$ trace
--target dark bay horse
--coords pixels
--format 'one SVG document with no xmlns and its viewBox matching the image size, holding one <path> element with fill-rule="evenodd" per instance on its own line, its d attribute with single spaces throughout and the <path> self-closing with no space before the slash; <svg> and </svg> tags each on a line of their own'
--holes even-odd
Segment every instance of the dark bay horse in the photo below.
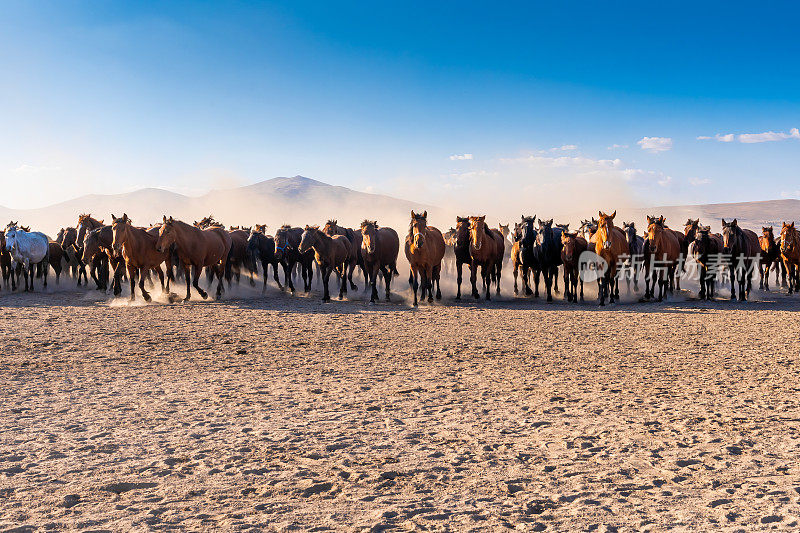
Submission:
<svg viewBox="0 0 800 533">
<path fill-rule="evenodd" d="M 2 275 L 3 282 L 7 287 L 10 279 L 12 290 L 16 292 L 16 276 L 12 268 L 12 261 L 10 253 L 6 248 L 5 232 L 0 230 L 0 272 Z"/>
<path fill-rule="evenodd" d="M 313 280 L 313 273 L 314 253 L 311 249 L 303 253 L 299 252 L 299 247 L 304 230 L 302 228 L 283 225 L 275 232 L 275 257 L 283 267 L 285 278 L 285 283 L 293 294 L 296 291 L 292 279 L 292 274 L 296 265 L 299 264 L 302 278 L 304 283 L 304 292 L 308 293 L 311 289 Z"/>
<path fill-rule="evenodd" d="M 491 300 L 491 281 L 496 281 L 498 295 L 500 291 L 500 275 L 504 252 L 504 240 L 500 232 L 490 229 L 485 222 L 485 216 L 471 216 L 469 232 L 470 239 L 471 273 L 470 279 L 472 287 L 472 295 L 476 298 L 480 297 L 476 284 L 478 267 L 480 268 L 485 292 L 485 299 Z"/>
<path fill-rule="evenodd" d="M 255 286 L 255 282 L 253 277 L 254 273 L 248 265 L 253 266 L 248 260 L 248 240 L 251 232 L 240 229 L 235 229 L 228 231 L 231 242 L 231 246 L 226 263 L 225 278 L 230 288 L 234 275 L 238 285 L 241 278 L 241 274 L 243 270 L 248 270 L 250 274 L 249 282 L 251 286 Z"/>
<path fill-rule="evenodd" d="M 536 216 L 528 217 L 522 215 L 519 230 L 519 262 L 521 269 L 521 275 L 523 286 L 523 291 L 526 296 L 534 295 L 534 297 L 538 297 L 538 284 L 534 286 L 535 292 L 531 290 L 530 283 L 530 273 L 533 272 L 536 277 L 542 268 L 539 263 L 539 259 L 536 249 L 538 246 L 538 233 L 535 228 Z"/>
<path fill-rule="evenodd" d="M 629 273 L 626 277 L 627 290 L 630 292 L 631 277 L 633 280 L 633 290 L 638 292 L 638 276 L 642 266 L 641 261 L 643 257 L 644 242 L 644 238 L 638 235 L 634 222 L 623 222 L 623 231 L 625 232 L 628 245 L 628 258 L 626 261 L 626 266 Z"/>
<path fill-rule="evenodd" d="M 539 269 L 534 271 L 534 283 L 536 287 L 536 293 L 538 293 L 539 275 L 543 274 L 547 296 L 546 301 L 553 302 L 552 293 L 558 273 L 558 268 L 561 264 L 561 230 L 556 230 L 553 226 L 553 219 L 542 221 L 540 218 L 539 225 L 539 232 L 534 252 Z"/>
<path fill-rule="evenodd" d="M 160 228 L 156 227 L 148 229 L 133 226 L 129 217 L 125 214 L 117 219 L 112 213 L 112 231 L 113 235 L 112 246 L 117 255 L 121 256 L 124 260 L 131 286 L 130 300 L 135 300 L 135 289 L 137 273 L 139 278 L 139 287 L 145 301 L 150 302 L 151 298 L 144 286 L 145 280 L 151 270 L 156 272 L 161 283 L 162 293 L 169 292 L 169 282 L 172 275 L 171 258 L 170 250 L 158 251 L 156 247 Z M 161 267 L 161 263 L 166 263 L 167 271 L 167 282 L 165 287 L 165 275 Z"/>
<path fill-rule="evenodd" d="M 351 246 L 350 251 L 351 255 L 348 259 L 347 277 L 350 284 L 350 290 L 358 290 L 352 279 L 354 270 L 358 266 L 364 272 L 366 284 L 366 274 L 362 252 L 362 232 L 338 226 L 337 220 L 333 219 L 327 221 L 323 228 L 323 232 L 330 236 L 337 235 L 344 235 L 350 242 Z"/>
<path fill-rule="evenodd" d="M 453 238 L 453 250 L 457 279 L 457 290 L 456 299 L 461 300 L 461 286 L 463 279 L 463 265 L 467 265 L 471 272 L 472 257 L 470 253 L 470 222 L 469 217 L 463 217 L 457 216 L 457 220 Z"/>
<path fill-rule="evenodd" d="M 594 250 L 607 264 L 602 276 L 598 279 L 599 291 L 599 305 L 605 305 L 605 298 L 608 294 L 610 303 L 612 303 L 619 297 L 617 272 L 619 257 L 627 253 L 627 240 L 625 234 L 621 229 L 614 226 L 615 210 L 611 215 L 607 215 L 601 211 L 597 223 L 597 230 L 593 235 L 595 242 Z"/>
<path fill-rule="evenodd" d="M 786 267 L 788 278 L 788 290 L 790 294 L 794 292 L 800 291 L 800 232 L 796 229 L 794 221 L 791 224 L 783 223 L 781 234 L 781 256 Z"/>
<path fill-rule="evenodd" d="M 49 241 L 49 252 L 48 257 L 49 263 L 55 273 L 57 286 L 60 282 L 60 275 L 62 271 L 64 259 L 64 252 L 59 243 L 54 241 Z"/>
<path fill-rule="evenodd" d="M 223 280 L 228 255 L 231 245 L 231 239 L 227 231 L 221 227 L 217 226 L 201 229 L 164 215 L 163 222 L 160 228 L 156 248 L 160 252 L 168 252 L 173 244 L 184 270 L 184 274 L 187 286 L 185 301 L 190 299 L 192 285 L 204 300 L 208 297 L 207 293 L 200 287 L 198 281 L 203 267 L 211 267 L 217 276 L 218 282 L 215 297 L 220 298 L 224 289 Z M 194 267 L 193 273 L 189 271 Z M 190 273 L 192 281 L 190 285 Z"/>
<path fill-rule="evenodd" d="M 279 262 L 275 253 L 275 241 L 273 237 L 265 235 L 263 232 L 253 228 L 250 233 L 247 243 L 247 258 L 248 267 L 252 272 L 257 270 L 257 265 L 260 261 L 263 271 L 263 280 L 262 293 L 266 292 L 269 265 L 273 267 L 273 278 L 280 289 L 283 290 L 278 274 L 278 268 Z"/>
<path fill-rule="evenodd" d="M 571 233 L 567 231 L 563 231 L 561 235 L 561 240 L 562 246 L 561 253 L 561 257 L 564 269 L 564 273 L 565 299 L 569 302 L 578 302 L 578 284 L 580 284 L 580 301 L 584 301 L 583 284 L 583 279 L 581 276 L 581 254 L 587 250 L 588 244 L 584 238 L 579 236 L 577 232 Z"/>
<path fill-rule="evenodd" d="M 689 248 L 694 259 L 699 266 L 700 280 L 700 288 L 699 297 L 702 299 L 711 300 L 714 296 L 717 271 L 721 263 L 717 260 L 722 252 L 723 248 L 722 237 L 716 234 L 712 234 L 710 226 L 699 226 L 699 220 L 691 232 L 693 242 Z"/>
<path fill-rule="evenodd" d="M 736 294 L 735 285 L 738 278 L 739 290 L 739 301 L 746 301 L 752 286 L 752 277 L 760 250 L 758 238 L 755 232 L 738 227 L 737 218 L 730 222 L 722 220 L 723 253 L 730 256 L 729 270 L 731 285 L 731 299 L 736 300 Z"/>
<path fill-rule="evenodd" d="M 124 260 L 113 251 L 113 232 L 111 226 L 101 226 L 95 229 L 86 232 L 80 248 L 75 248 L 81 250 L 81 260 L 84 265 L 89 265 L 90 274 L 96 285 L 96 289 L 104 291 L 108 290 L 108 283 L 109 275 L 113 272 L 112 285 L 115 296 L 121 293 L 121 279 L 124 269 Z"/>
<path fill-rule="evenodd" d="M 55 242 L 59 243 L 63 251 L 63 255 L 72 276 L 77 278 L 77 284 L 81 287 L 81 275 L 88 285 L 88 278 L 85 266 L 82 262 L 76 248 L 77 240 L 77 228 L 70 227 L 60 229 Z"/>
<path fill-rule="evenodd" d="M 352 255 L 351 248 L 351 242 L 345 235 L 336 235 L 330 236 L 320 230 L 318 226 L 306 226 L 302 236 L 298 251 L 304 253 L 313 249 L 315 259 L 321 270 L 324 291 L 323 298 L 324 303 L 330 301 L 329 286 L 330 275 L 335 271 L 341 279 L 339 297 L 340 301 L 347 292 L 347 283 L 346 268 Z"/>
<path fill-rule="evenodd" d="M 782 263 L 780 247 L 777 243 L 775 239 L 772 226 L 767 227 L 762 227 L 762 236 L 759 237 L 760 253 L 759 265 L 760 281 L 759 288 L 769 292 L 769 279 L 770 269 L 774 266 L 776 273 L 776 285 L 778 282 L 778 272 Z"/>
<path fill-rule="evenodd" d="M 378 298 L 376 283 L 379 271 L 383 275 L 386 292 L 385 296 L 386 301 L 390 301 L 390 286 L 393 275 L 399 275 L 396 265 L 399 252 L 399 236 L 394 229 L 386 227 L 379 227 L 376 221 L 364 220 L 361 225 L 361 253 L 369 283 L 371 287 L 371 302 L 375 302 Z"/>
<path fill-rule="evenodd" d="M 417 294 L 418 288 L 422 287 L 420 299 L 425 299 L 426 293 L 429 302 L 433 302 L 433 287 L 435 282 L 437 286 L 436 298 L 441 300 L 441 293 L 439 285 L 439 279 L 441 268 L 441 262 L 444 255 L 445 246 L 443 237 L 440 231 L 436 228 L 427 224 L 427 211 L 417 215 L 412 209 L 409 231 L 405 241 L 405 253 L 410 265 L 410 271 L 409 284 L 413 287 L 414 297 L 414 306 L 418 305 Z"/>
</svg>

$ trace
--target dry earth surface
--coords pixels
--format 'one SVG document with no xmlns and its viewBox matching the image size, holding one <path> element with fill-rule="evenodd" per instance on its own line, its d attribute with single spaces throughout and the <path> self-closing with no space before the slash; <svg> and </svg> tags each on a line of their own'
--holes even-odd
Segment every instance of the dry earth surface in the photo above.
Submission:
<svg viewBox="0 0 800 533">
<path fill-rule="evenodd" d="M 445 302 L 413 310 L 404 302 L 371 306 L 360 301 L 323 303 L 273 292 L 266 298 L 138 306 L 110 305 L 106 296 L 65 290 L 45 295 L 0 294 L 0 527 L 39 530 L 358 530 L 362 529 L 531 530 L 797 529 L 800 525 L 800 444 L 798 298 L 778 294 L 749 303 L 683 301 L 663 304 L 623 304 L 600 310 L 588 303 L 574 307 L 515 299 L 485 304 Z"/>
</svg>

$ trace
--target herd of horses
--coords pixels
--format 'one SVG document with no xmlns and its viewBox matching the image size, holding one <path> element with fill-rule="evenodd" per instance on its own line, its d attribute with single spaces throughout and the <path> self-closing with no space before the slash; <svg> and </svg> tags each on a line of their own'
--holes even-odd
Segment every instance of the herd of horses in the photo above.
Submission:
<svg viewBox="0 0 800 533">
<path fill-rule="evenodd" d="M 730 278 L 731 298 L 748 299 L 755 269 L 760 270 L 760 289 L 769 290 L 769 273 L 791 293 L 800 291 L 800 233 L 793 223 L 784 222 L 778 237 L 771 227 L 763 227 L 761 236 L 733 221 L 722 220 L 720 234 L 689 218 L 682 231 L 669 228 L 663 216 L 647 216 L 647 228 L 640 236 L 632 222 L 615 225 L 616 212 L 581 221 L 580 229 L 571 232 L 568 225 L 524 215 L 513 227 L 490 228 L 484 216 L 457 217 L 455 226 L 444 233 L 428 223 L 427 212 L 412 212 L 404 245 L 415 306 L 422 300 L 442 299 L 440 283 L 443 268 L 455 270 L 457 286 L 456 299 L 460 299 L 464 265 L 469 269 L 472 297 L 490 299 L 492 290 L 499 294 L 503 266 L 513 267 L 514 293 L 519 293 L 518 278 L 524 295 L 538 297 L 542 279 L 547 301 L 552 301 L 562 271 L 565 301 L 582 301 L 586 272 L 593 271 L 598 285 L 598 304 L 619 300 L 619 281 L 624 278 L 637 292 L 640 279 L 645 282 L 644 300 L 663 299 L 679 286 L 688 258 L 692 257 L 699 271 L 699 298 L 713 299 L 718 279 Z M 136 299 L 136 283 L 144 300 L 152 300 L 145 286 L 157 275 L 163 292 L 170 294 L 170 283 L 182 278 L 186 284 L 185 301 L 190 299 L 192 286 L 203 299 L 209 296 L 199 283 L 204 271 L 209 290 L 216 279 L 215 297 L 220 298 L 227 286 L 249 273 L 251 286 L 261 266 L 265 291 L 270 267 L 277 287 L 295 292 L 294 279 L 301 278 L 304 292 L 312 291 L 315 270 L 323 289 L 323 301 L 330 301 L 330 275 L 336 274 L 340 300 L 349 290 L 357 290 L 353 277 L 356 267 L 363 273 L 373 303 L 379 298 L 377 287 L 380 279 L 385 289 L 385 300 L 390 301 L 392 279 L 399 275 L 397 264 L 401 242 L 396 230 L 365 219 L 357 229 L 341 227 L 334 219 L 322 226 L 308 225 L 303 228 L 284 225 L 268 236 L 265 225 L 227 228 L 209 216 L 190 224 L 164 216 L 162 222 L 146 227 L 135 226 L 127 214 L 111 218 L 111 225 L 82 213 L 75 227 L 61 228 L 55 240 L 12 221 L 0 233 L 0 266 L 4 285 L 14 291 L 24 278 L 24 291 L 33 291 L 35 279 L 42 278 L 46 288 L 49 268 L 53 268 L 58 283 L 63 269 L 69 271 L 79 286 L 89 284 L 89 275 L 98 289 L 120 295 L 125 278 L 130 284 L 130 299 Z"/>
</svg>

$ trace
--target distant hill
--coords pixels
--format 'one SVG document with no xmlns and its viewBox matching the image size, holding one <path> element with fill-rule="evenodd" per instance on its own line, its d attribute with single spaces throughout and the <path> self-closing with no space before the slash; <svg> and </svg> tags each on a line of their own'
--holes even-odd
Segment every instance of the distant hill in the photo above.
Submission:
<svg viewBox="0 0 800 533">
<path fill-rule="evenodd" d="M 284 223 L 299 225 L 323 223 L 329 218 L 336 218 L 341 225 L 356 226 L 363 218 L 377 219 L 381 224 L 393 226 L 399 231 L 407 224 L 410 210 L 428 209 L 431 219 L 440 218 L 444 222 L 445 212 L 432 207 L 382 195 L 364 193 L 300 176 L 274 178 L 243 187 L 211 191 L 199 197 L 191 197 L 161 189 L 147 188 L 128 193 L 111 195 L 87 195 L 43 208 L 24 210 L 16 210 L 0 207 L 0 223 L 4 227 L 8 220 L 16 220 L 54 235 L 60 227 L 75 226 L 79 213 L 89 213 L 108 222 L 112 213 L 119 217 L 124 211 L 137 224 L 146 225 L 160 221 L 165 214 L 191 223 L 211 213 L 219 221 L 228 225 L 248 225 L 265 222 L 272 229 Z"/>
<path fill-rule="evenodd" d="M 243 187 L 211 191 L 199 197 L 191 197 L 161 189 L 150 188 L 117 195 L 87 195 L 43 208 L 24 210 L 16 210 L 0 207 L 0 226 L 5 226 L 8 220 L 17 220 L 54 236 L 60 227 L 76 225 L 78 214 L 86 212 L 110 222 L 111 212 L 119 216 L 125 211 L 137 224 L 146 225 L 160 221 L 164 214 L 190 222 L 211 214 L 218 220 L 228 225 L 248 225 L 266 222 L 272 231 L 283 223 L 298 225 L 323 223 L 329 218 L 336 218 L 341 225 L 355 227 L 365 218 L 375 219 L 384 225 L 392 226 L 402 234 L 407 226 L 410 210 L 428 210 L 430 223 L 445 230 L 454 224 L 455 215 L 446 210 L 387 196 L 360 192 L 344 187 L 331 185 L 302 176 L 274 178 Z M 780 226 L 782 221 L 800 220 L 800 200 L 779 200 L 736 203 L 620 209 L 616 220 L 634 220 L 643 230 L 646 215 L 664 215 L 673 228 L 681 227 L 687 218 L 699 218 L 718 232 L 721 218 L 737 218 L 743 226 L 758 229 L 763 225 Z M 551 212 L 557 222 L 568 221 L 574 224 L 580 219 L 598 215 L 595 209 L 584 213 L 560 214 Z M 506 220 L 515 221 L 518 217 L 510 216 Z"/>
</svg>

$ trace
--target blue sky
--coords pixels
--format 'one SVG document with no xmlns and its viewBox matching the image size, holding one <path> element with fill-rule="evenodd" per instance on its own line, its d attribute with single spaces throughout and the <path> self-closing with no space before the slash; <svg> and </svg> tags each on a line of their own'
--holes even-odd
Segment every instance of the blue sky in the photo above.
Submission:
<svg viewBox="0 0 800 533">
<path fill-rule="evenodd" d="M 800 8 L 788 1 L 756 4 L 676 2 L 665 4 L 578 2 L 529 3 L 438 3 L 218 2 L 5 2 L 0 20 L 0 171 L 0 206 L 36 207 L 87 193 L 116 193 L 153 185 L 191 194 L 275 177 L 300 174 L 331 183 L 432 203 L 477 206 L 491 191 L 536 203 L 553 196 L 558 203 L 585 196 L 644 205 L 738 201 L 800 196 L 800 41 L 795 30 Z"/>
</svg>

